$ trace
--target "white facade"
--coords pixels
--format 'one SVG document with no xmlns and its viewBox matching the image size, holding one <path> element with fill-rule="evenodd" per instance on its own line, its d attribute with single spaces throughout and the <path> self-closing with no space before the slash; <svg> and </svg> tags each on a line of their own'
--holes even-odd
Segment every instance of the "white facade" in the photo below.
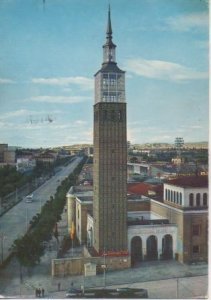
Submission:
<svg viewBox="0 0 211 300">
<path fill-rule="evenodd" d="M 182 187 L 169 184 L 164 184 L 164 200 L 170 202 L 170 203 L 174 203 L 183 207 L 194 207 L 207 206 L 208 204 L 208 188 L 206 187 L 201 188 L 199 187 Z"/>
<path fill-rule="evenodd" d="M 169 235 L 172 237 L 173 247 L 172 246 L 173 254 L 173 258 L 177 252 L 177 225 L 173 224 L 168 224 L 162 225 L 164 224 L 160 225 L 141 225 L 137 226 L 137 225 L 128 227 L 128 245 L 129 253 L 131 253 L 131 243 L 133 238 L 136 237 L 140 237 L 142 242 L 142 248 L 143 258 L 147 253 L 147 239 L 151 237 L 151 236 L 155 236 L 155 237 L 157 241 L 157 245 L 158 259 L 160 258 L 163 252 L 162 243 L 163 245 L 163 240 L 165 236 Z"/>
</svg>

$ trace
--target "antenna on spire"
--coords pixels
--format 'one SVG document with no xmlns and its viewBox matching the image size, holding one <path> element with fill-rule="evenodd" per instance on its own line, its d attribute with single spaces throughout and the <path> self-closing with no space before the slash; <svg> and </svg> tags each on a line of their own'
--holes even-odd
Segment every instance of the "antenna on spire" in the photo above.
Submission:
<svg viewBox="0 0 211 300">
<path fill-rule="evenodd" d="M 111 17 L 110 14 L 110 4 L 109 2 L 108 9 L 108 21 L 107 28 L 107 32 L 106 32 L 108 36 L 111 36 L 112 34 Z"/>
<path fill-rule="evenodd" d="M 45 11 L 45 0 L 43 0 L 43 11 Z"/>
</svg>

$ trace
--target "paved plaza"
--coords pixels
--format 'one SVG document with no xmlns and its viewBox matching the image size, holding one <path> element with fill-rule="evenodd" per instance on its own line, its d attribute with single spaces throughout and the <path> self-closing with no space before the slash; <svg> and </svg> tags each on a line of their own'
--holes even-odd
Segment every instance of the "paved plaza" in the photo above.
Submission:
<svg viewBox="0 0 211 300">
<path fill-rule="evenodd" d="M 119 286 L 136 287 L 144 288 L 148 289 L 149 298 L 169 299 L 180 298 L 205 298 L 207 295 L 208 284 L 207 265 L 184 265 L 174 261 L 157 262 L 144 262 L 135 268 L 122 271 L 107 272 L 105 280 L 106 286 L 115 287 Z M 85 287 L 102 287 L 104 284 L 104 274 L 90 277 L 76 276 L 65 276 L 52 278 L 50 274 L 50 262 L 51 257 L 48 252 L 43 258 L 41 264 L 36 267 L 28 273 L 26 269 L 24 271 L 22 284 L 20 279 L 19 264 L 14 258 L 8 266 L 8 267 L 0 271 L 0 294 L 5 297 L 28 298 L 35 298 L 35 288 L 44 288 L 46 298 L 64 298 L 66 292 L 73 282 L 74 287 L 79 287 L 84 284 Z M 60 291 L 57 290 L 60 284 Z"/>
</svg>

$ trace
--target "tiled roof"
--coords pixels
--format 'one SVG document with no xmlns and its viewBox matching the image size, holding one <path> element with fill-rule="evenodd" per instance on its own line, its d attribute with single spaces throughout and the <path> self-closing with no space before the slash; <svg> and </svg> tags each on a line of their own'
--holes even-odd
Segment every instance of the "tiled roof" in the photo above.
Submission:
<svg viewBox="0 0 211 300">
<path fill-rule="evenodd" d="M 157 194 L 162 194 L 163 190 L 163 184 L 155 185 L 148 184 L 144 182 L 139 182 L 141 183 L 136 183 L 128 184 L 128 188 L 127 189 L 128 193 L 131 193 L 139 195 L 143 195 L 148 196 L 148 192 L 150 191 L 154 191 Z"/>
<path fill-rule="evenodd" d="M 175 179 L 171 180 L 165 183 L 172 185 L 183 187 L 208 187 L 208 176 L 182 176 L 184 177 L 179 177 Z"/>
</svg>

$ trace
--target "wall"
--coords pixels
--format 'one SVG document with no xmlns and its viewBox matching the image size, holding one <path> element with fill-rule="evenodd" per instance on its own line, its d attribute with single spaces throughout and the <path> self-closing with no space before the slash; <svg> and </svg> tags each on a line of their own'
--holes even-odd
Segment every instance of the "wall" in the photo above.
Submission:
<svg viewBox="0 0 211 300">
<path fill-rule="evenodd" d="M 184 230 L 184 262 L 206 261 L 208 260 L 208 214 L 203 212 L 198 211 L 190 213 L 191 212 L 185 212 L 184 215 L 184 225 L 185 223 Z M 199 226 L 200 230 L 199 229 L 199 234 L 195 234 L 193 228 L 195 226 Z M 196 245 L 199 249 L 199 253 L 195 253 L 194 254 L 193 249 Z"/>
<path fill-rule="evenodd" d="M 127 203 L 127 210 L 128 212 L 133 211 L 150 211 L 150 201 L 148 200 L 128 200 Z"/>
<path fill-rule="evenodd" d="M 208 210 L 193 210 L 184 211 L 181 209 L 177 209 L 157 202 L 151 199 L 151 208 L 153 212 L 157 213 L 162 216 L 169 219 L 170 223 L 177 224 L 178 226 L 177 242 L 177 246 L 178 260 L 182 262 L 203 261 L 207 261 L 208 251 Z M 197 224 L 201 227 L 200 236 L 193 236 L 193 224 Z M 193 255 L 193 245 L 199 245 L 200 249 L 200 253 L 196 255 Z"/>
<path fill-rule="evenodd" d="M 183 213 L 182 211 L 178 209 L 174 209 L 170 206 L 164 205 L 163 204 L 153 200 L 151 200 L 151 209 L 153 212 L 163 216 L 164 218 L 168 219 L 171 224 L 177 224 L 178 227 L 177 232 L 177 253 L 178 259 L 179 261 L 183 261 L 183 225 L 184 227 Z"/>
<path fill-rule="evenodd" d="M 57 259 L 53 259 L 52 262 L 52 276 L 58 276 L 63 275 L 61 276 L 69 275 L 73 276 L 74 275 L 82 275 L 84 272 L 84 264 L 89 262 L 93 263 L 97 265 L 97 273 L 99 273 L 104 272 L 100 265 L 106 265 L 108 271 L 114 270 L 130 268 L 131 263 L 130 261 L 130 257 L 126 256 L 122 256 L 124 257 L 106 257 L 104 260 L 104 257 L 84 257 L 86 258 L 81 257 L 73 258 Z"/>
</svg>

